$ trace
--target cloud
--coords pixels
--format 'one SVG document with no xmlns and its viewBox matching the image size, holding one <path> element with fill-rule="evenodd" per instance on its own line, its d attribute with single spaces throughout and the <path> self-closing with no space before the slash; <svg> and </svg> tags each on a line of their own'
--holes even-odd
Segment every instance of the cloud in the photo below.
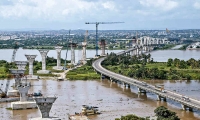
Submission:
<svg viewBox="0 0 200 120">
<path fill-rule="evenodd" d="M 190 19 L 191 21 L 192 19 L 199 20 L 200 18 L 199 14 L 200 4 L 200 0 L 195 0 L 192 2 L 188 0 L 126 0 L 122 2 L 121 0 L 0 0 L 0 23 L 2 24 L 1 28 L 9 26 L 12 28 L 16 26 L 19 27 L 36 27 L 59 28 L 65 27 L 70 28 L 76 28 L 83 27 L 81 28 L 89 27 L 93 28 L 95 26 L 89 25 L 85 25 L 84 22 L 91 22 L 100 21 L 104 22 L 109 21 L 113 22 L 118 21 L 124 21 L 126 24 L 119 24 L 113 25 L 114 27 L 118 26 L 130 28 L 137 26 L 139 28 L 143 26 L 144 29 L 147 26 L 156 25 L 159 21 L 161 25 L 167 21 L 174 21 L 174 22 L 178 19 L 182 21 Z M 107 27 L 105 24 L 105 30 Z M 103 27 L 101 24 L 100 28 Z"/>
<path fill-rule="evenodd" d="M 198 2 L 196 1 L 193 6 L 195 7 L 193 8 L 200 9 L 200 2 Z"/>
<path fill-rule="evenodd" d="M 11 0 L 8 5 L 2 4 L 0 6 L 1 11 L 0 12 L 0 16 L 5 17 L 3 18 L 23 17 L 31 19 L 35 19 L 40 18 L 38 19 L 54 20 L 65 19 L 70 17 L 72 19 L 75 15 L 74 19 L 80 18 L 84 18 L 87 14 L 88 15 L 100 14 L 104 13 L 105 9 L 107 11 L 116 11 L 116 9 L 115 5 L 113 1 L 105 1 L 107 2 L 101 1 L 92 1 L 74 0 Z"/>
<path fill-rule="evenodd" d="M 139 0 L 140 4 L 144 6 L 145 7 L 147 7 L 151 9 L 153 8 L 157 8 L 164 11 L 169 11 L 177 7 L 178 6 L 178 2 L 177 2 L 170 0 Z"/>
</svg>

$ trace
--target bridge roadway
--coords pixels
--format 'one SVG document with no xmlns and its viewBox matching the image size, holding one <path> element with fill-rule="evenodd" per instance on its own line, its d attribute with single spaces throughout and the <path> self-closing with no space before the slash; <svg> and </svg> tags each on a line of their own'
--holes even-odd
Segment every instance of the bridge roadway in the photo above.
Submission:
<svg viewBox="0 0 200 120">
<path fill-rule="evenodd" d="M 183 95 L 180 94 L 173 91 L 167 90 L 165 89 L 164 91 L 166 92 L 163 92 L 154 86 L 150 84 L 146 84 L 144 85 L 141 81 L 128 77 L 115 73 L 106 69 L 101 66 L 101 62 L 107 57 L 102 57 L 104 58 L 100 58 L 93 62 L 93 68 L 102 75 L 109 77 L 110 77 L 110 79 L 116 80 L 126 84 L 131 85 L 138 87 L 138 91 L 139 90 L 147 91 L 153 93 L 157 95 L 158 100 L 162 100 L 160 99 L 166 100 L 166 98 L 176 101 L 180 103 L 183 109 L 184 110 L 190 109 L 188 110 L 192 111 L 194 108 L 200 110 L 200 101 L 189 97 L 189 101 L 184 100 L 182 99 Z M 131 48 L 131 49 L 117 53 L 117 55 L 119 55 L 130 52 L 130 51 L 135 49 L 136 48 Z"/>
</svg>

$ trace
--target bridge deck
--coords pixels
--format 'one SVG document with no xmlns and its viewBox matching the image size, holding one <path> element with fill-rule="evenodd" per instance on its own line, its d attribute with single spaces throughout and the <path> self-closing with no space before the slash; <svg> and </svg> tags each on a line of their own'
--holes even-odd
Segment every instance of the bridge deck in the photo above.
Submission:
<svg viewBox="0 0 200 120">
<path fill-rule="evenodd" d="M 182 99 L 182 95 L 173 91 L 168 90 L 164 90 L 167 92 L 164 92 L 157 90 L 155 86 L 149 84 L 143 85 L 141 81 L 128 77 L 115 73 L 106 69 L 101 66 L 101 62 L 107 57 L 103 57 L 95 61 L 92 66 L 93 66 L 94 69 L 100 73 L 111 78 L 125 83 L 131 85 L 133 85 L 141 89 L 158 95 L 164 98 L 166 98 L 179 102 L 183 105 L 188 106 L 186 107 L 198 109 L 200 110 L 200 101 L 193 98 L 189 98 L 190 101 L 186 101 Z M 119 55 L 132 51 L 136 48 L 134 48 L 130 49 L 116 54 Z"/>
</svg>

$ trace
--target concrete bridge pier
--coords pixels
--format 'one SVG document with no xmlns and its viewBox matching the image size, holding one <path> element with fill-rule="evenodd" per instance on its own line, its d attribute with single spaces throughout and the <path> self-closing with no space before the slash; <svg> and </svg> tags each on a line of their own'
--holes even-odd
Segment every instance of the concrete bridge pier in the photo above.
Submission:
<svg viewBox="0 0 200 120">
<path fill-rule="evenodd" d="M 18 88 L 20 95 L 20 101 L 15 102 L 11 102 L 11 107 L 13 110 L 26 109 L 30 109 L 37 108 L 36 102 L 32 101 L 28 101 L 28 98 L 27 93 L 28 95 L 28 90 L 29 90 L 31 86 L 30 87 L 30 83 L 21 83 L 18 87 Z"/>
<path fill-rule="evenodd" d="M 30 120 L 44 120 L 42 119 L 47 120 L 51 120 L 55 119 L 58 120 L 62 120 L 57 118 L 58 117 L 53 117 L 49 116 L 49 113 L 51 109 L 53 104 L 57 98 L 58 97 L 34 97 L 33 99 L 35 100 L 38 107 L 40 111 L 41 115 L 41 117 L 39 118 L 34 118 Z"/>
<path fill-rule="evenodd" d="M 113 80 L 114 79 L 110 78 L 110 81 L 113 82 Z"/>
<path fill-rule="evenodd" d="M 116 80 L 113 82 L 118 83 L 118 81 Z"/>
<path fill-rule="evenodd" d="M 46 70 L 46 58 L 49 51 L 50 50 L 44 50 L 40 49 L 39 51 L 41 55 L 42 59 L 42 70 L 37 71 L 37 73 L 42 74 L 48 74 L 51 72 L 48 70 Z"/>
<path fill-rule="evenodd" d="M 37 75 L 33 75 L 33 62 L 34 62 L 37 55 L 25 55 L 25 56 L 27 59 L 29 63 L 29 76 L 28 74 L 27 79 L 33 79 L 37 80 L 39 77 Z"/>
<path fill-rule="evenodd" d="M 163 101 L 166 101 L 166 98 L 159 95 L 157 95 L 157 100 L 160 101 L 163 99 Z"/>
<path fill-rule="evenodd" d="M 61 51 L 63 46 L 55 46 L 55 49 L 57 53 L 57 66 L 54 66 L 53 69 L 60 70 L 64 69 L 63 68 L 61 65 Z"/>
<path fill-rule="evenodd" d="M 126 87 L 126 83 L 122 82 L 120 83 L 125 87 Z"/>
<path fill-rule="evenodd" d="M 183 104 L 181 104 L 182 108 L 182 109 L 186 111 L 188 108 L 189 111 L 193 111 L 193 109 L 192 108 L 187 106 Z"/>
<path fill-rule="evenodd" d="M 100 77 L 101 80 L 105 78 L 105 77 L 102 73 Z"/>
<path fill-rule="evenodd" d="M 141 93 L 147 94 L 146 93 L 146 91 L 140 88 L 138 88 L 138 92 Z"/>
</svg>

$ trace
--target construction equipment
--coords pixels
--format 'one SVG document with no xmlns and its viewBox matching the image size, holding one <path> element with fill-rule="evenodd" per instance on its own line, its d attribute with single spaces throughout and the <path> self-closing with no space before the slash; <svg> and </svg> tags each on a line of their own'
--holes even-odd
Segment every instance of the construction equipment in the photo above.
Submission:
<svg viewBox="0 0 200 120">
<path fill-rule="evenodd" d="M 85 22 L 85 24 L 96 24 L 96 56 L 98 56 L 98 25 L 101 24 L 110 24 L 121 23 L 125 23 L 123 22 Z"/>
<path fill-rule="evenodd" d="M 166 28 L 166 33 L 167 33 L 171 32 L 167 29 L 169 28 Z"/>
<path fill-rule="evenodd" d="M 98 112 L 98 107 L 85 105 L 82 105 L 82 112 L 80 112 L 84 115 L 89 115 L 100 114 L 99 110 Z"/>
<path fill-rule="evenodd" d="M 84 42 L 87 42 L 88 34 L 88 30 L 86 30 L 86 32 Z"/>
<path fill-rule="evenodd" d="M 72 30 L 69 30 L 68 38 L 67 43 L 67 48 L 65 60 L 63 69 L 66 70 L 67 70 L 66 65 L 67 56 L 68 52 L 68 45 L 70 38 L 70 31 Z"/>
</svg>

